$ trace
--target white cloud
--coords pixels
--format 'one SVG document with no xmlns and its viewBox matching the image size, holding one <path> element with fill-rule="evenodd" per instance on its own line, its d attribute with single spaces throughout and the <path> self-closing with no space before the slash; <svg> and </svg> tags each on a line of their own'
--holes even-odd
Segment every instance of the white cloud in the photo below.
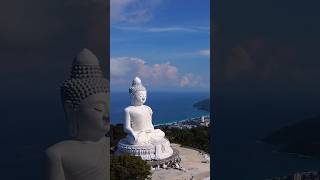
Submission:
<svg viewBox="0 0 320 180">
<path fill-rule="evenodd" d="M 116 58 L 111 58 L 110 65 L 111 68 L 110 71 L 111 76 L 118 78 L 118 77 L 122 77 L 126 76 L 131 73 L 131 74 L 135 71 L 139 69 L 141 69 L 141 67 L 143 67 L 145 62 L 141 59 L 133 57 L 120 57 Z"/>
<path fill-rule="evenodd" d="M 201 27 L 186 27 L 178 26 L 160 27 L 135 27 L 117 26 L 111 26 L 114 28 L 125 31 L 129 31 L 144 32 L 156 33 L 167 32 L 203 32 L 209 32 L 209 30 L 205 29 L 204 29 Z"/>
<path fill-rule="evenodd" d="M 168 52 L 169 56 L 172 58 L 177 58 L 175 59 L 179 58 L 190 59 L 196 59 L 194 58 L 200 59 L 198 58 L 209 60 L 206 58 L 210 57 L 210 49 L 205 49 L 201 50 L 194 50 L 173 52 Z"/>
<path fill-rule="evenodd" d="M 168 62 L 167 63 L 155 64 L 149 65 L 142 59 L 134 57 L 115 57 L 111 59 L 110 69 L 111 79 L 111 84 L 127 84 L 131 81 L 133 77 L 138 76 L 144 80 L 145 84 L 160 87 L 166 87 L 170 86 L 181 87 L 191 86 L 194 87 L 199 85 L 202 83 L 202 79 L 200 76 L 196 76 L 191 73 L 180 75 L 176 66 L 172 65 Z"/>
<path fill-rule="evenodd" d="M 148 28 L 144 31 L 149 32 L 197 32 L 197 30 L 189 28 L 183 27 L 159 27 L 161 28 L 157 27 L 159 28 L 153 27 L 155 28 Z"/>
<path fill-rule="evenodd" d="M 190 73 L 187 74 L 181 77 L 180 84 L 181 87 L 191 86 L 193 87 L 201 84 L 202 78 L 199 76 L 195 76 L 194 74 Z"/>
<path fill-rule="evenodd" d="M 146 22 L 152 19 L 153 17 L 153 12 L 155 8 L 161 4 L 162 0 L 111 0 L 110 3 L 110 11 L 111 22 L 113 23 L 117 22 L 136 23 L 141 23 Z"/>
<path fill-rule="evenodd" d="M 206 56 L 210 56 L 210 49 L 203 49 L 205 50 L 200 50 L 199 53 L 199 55 Z"/>
<path fill-rule="evenodd" d="M 122 21 L 126 19 L 124 12 L 128 6 L 134 2 L 136 0 L 110 0 L 110 15 L 111 21 Z"/>
</svg>

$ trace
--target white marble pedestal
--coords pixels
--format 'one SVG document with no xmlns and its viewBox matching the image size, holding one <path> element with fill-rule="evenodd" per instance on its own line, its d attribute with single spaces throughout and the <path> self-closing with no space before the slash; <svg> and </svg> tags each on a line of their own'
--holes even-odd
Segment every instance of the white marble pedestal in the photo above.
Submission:
<svg viewBox="0 0 320 180">
<path fill-rule="evenodd" d="M 149 160 L 147 161 L 155 160 L 159 160 L 167 158 L 171 156 L 172 156 L 173 152 L 172 147 L 171 149 L 170 142 L 165 138 L 156 141 L 152 141 L 148 143 L 136 145 L 129 144 L 126 140 L 127 139 L 121 139 L 118 144 L 116 153 L 117 155 L 126 154 L 134 156 L 139 156 L 144 160 Z"/>
</svg>

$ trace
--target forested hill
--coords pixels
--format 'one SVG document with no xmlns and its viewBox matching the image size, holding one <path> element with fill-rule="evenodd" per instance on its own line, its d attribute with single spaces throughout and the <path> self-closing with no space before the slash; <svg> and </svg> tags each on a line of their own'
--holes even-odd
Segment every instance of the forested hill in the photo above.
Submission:
<svg viewBox="0 0 320 180">
<path fill-rule="evenodd" d="M 210 112 L 210 98 L 206 98 L 208 99 L 205 99 L 195 103 L 193 106 L 194 107 L 199 109 L 202 110 Z"/>
<path fill-rule="evenodd" d="M 320 126 L 320 117 L 316 117 L 314 118 L 309 118 L 285 127 L 279 129 L 275 131 L 265 138 L 263 141 L 278 146 L 279 151 L 293 153 L 320 158 L 320 136 L 319 132 Z"/>
</svg>

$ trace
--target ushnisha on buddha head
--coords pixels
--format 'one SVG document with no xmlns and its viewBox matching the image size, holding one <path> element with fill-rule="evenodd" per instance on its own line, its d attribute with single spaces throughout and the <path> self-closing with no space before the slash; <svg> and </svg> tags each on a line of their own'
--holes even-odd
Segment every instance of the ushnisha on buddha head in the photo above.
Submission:
<svg viewBox="0 0 320 180">
<path fill-rule="evenodd" d="M 72 66 L 71 77 L 62 84 L 61 89 L 61 95 L 66 117 L 70 123 L 70 135 L 75 138 L 82 139 L 93 139 L 95 140 L 100 138 L 106 134 L 108 130 L 109 109 L 108 105 L 109 93 L 109 83 L 103 76 L 103 74 L 97 58 L 92 52 L 87 49 L 83 49 L 74 60 Z"/>
<path fill-rule="evenodd" d="M 139 77 L 135 77 L 130 88 L 129 89 L 129 93 L 131 100 L 131 105 L 135 106 L 139 106 L 143 105 L 146 101 L 147 97 L 147 92 L 146 88 L 142 85 L 141 79 Z"/>
</svg>

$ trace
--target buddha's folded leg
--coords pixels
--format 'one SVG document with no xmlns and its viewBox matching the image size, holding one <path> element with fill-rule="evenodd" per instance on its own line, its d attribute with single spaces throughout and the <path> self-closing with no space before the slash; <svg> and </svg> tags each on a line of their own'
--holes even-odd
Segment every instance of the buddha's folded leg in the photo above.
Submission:
<svg viewBox="0 0 320 180">
<path fill-rule="evenodd" d="M 151 137 L 149 133 L 141 132 L 139 133 L 138 133 L 136 137 L 133 136 L 128 134 L 127 137 L 127 141 L 128 139 L 129 143 L 134 144 L 144 144 L 149 142 Z"/>
<path fill-rule="evenodd" d="M 164 138 L 165 134 L 162 130 L 159 129 L 155 129 L 151 134 L 151 138 L 157 140 L 162 140 L 160 139 Z"/>
<path fill-rule="evenodd" d="M 139 132 L 138 139 L 138 144 L 150 143 L 149 142 L 151 137 L 149 133 L 141 132 L 140 134 Z"/>
</svg>

